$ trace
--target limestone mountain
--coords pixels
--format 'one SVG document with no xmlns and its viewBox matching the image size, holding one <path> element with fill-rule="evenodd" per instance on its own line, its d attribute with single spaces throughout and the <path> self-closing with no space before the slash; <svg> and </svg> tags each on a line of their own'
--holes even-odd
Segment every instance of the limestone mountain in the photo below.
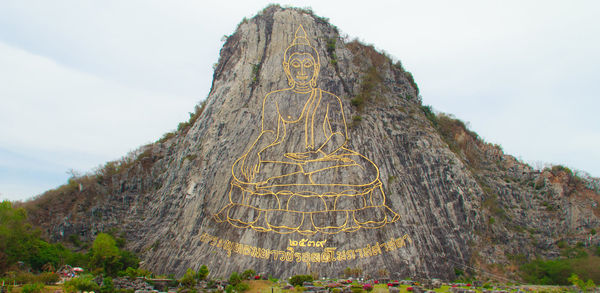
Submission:
<svg viewBox="0 0 600 293">
<path fill-rule="evenodd" d="M 71 179 L 67 185 L 54 189 L 25 204 L 33 220 L 54 240 L 67 241 L 72 234 L 88 240 L 101 231 L 118 230 L 128 241 L 128 247 L 140 254 L 146 268 L 159 273 L 182 273 L 188 268 L 197 269 L 205 263 L 215 277 L 250 268 L 279 277 L 310 273 L 337 278 L 347 266 L 374 277 L 455 277 L 455 269 L 485 269 L 491 264 L 510 265 L 517 254 L 526 258 L 558 256 L 560 241 L 598 245 L 600 238 L 589 231 L 600 228 L 597 181 L 576 177 L 566 168 L 537 171 L 506 154 L 499 147 L 485 143 L 459 121 L 447 115 L 437 115 L 421 103 L 418 88 L 409 72 L 373 47 L 344 39 L 328 21 L 307 10 L 270 6 L 251 19 L 243 21 L 223 45 L 208 97 L 178 130 L 116 162 L 110 162 L 96 174 Z"/>
</svg>

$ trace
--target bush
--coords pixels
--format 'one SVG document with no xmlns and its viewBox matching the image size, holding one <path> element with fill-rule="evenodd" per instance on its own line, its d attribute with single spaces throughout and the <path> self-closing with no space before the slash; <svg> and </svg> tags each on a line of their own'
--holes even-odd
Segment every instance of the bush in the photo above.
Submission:
<svg viewBox="0 0 600 293">
<path fill-rule="evenodd" d="M 59 281 L 60 279 L 59 275 L 53 272 L 43 272 L 37 276 L 37 278 L 40 283 L 47 284 L 53 284 Z"/>
<path fill-rule="evenodd" d="M 249 290 L 250 287 L 249 286 L 247 283 L 242 282 L 234 286 L 235 291 L 239 292 L 243 292 Z"/>
<path fill-rule="evenodd" d="M 244 271 L 241 276 L 242 279 L 247 280 L 251 279 L 252 277 L 256 275 L 256 272 L 254 270 L 250 269 L 247 269 L 249 270 Z"/>
<path fill-rule="evenodd" d="M 234 289 L 235 288 L 231 285 L 229 285 L 225 288 L 225 292 L 228 293 L 232 293 Z"/>
<path fill-rule="evenodd" d="M 360 92 L 351 100 L 351 104 L 361 110 L 364 103 L 373 96 L 375 89 L 382 84 L 383 79 L 374 66 L 368 68 L 367 72 L 363 75 L 360 87 Z"/>
<path fill-rule="evenodd" d="M 241 283 L 241 279 L 240 275 L 236 272 L 232 272 L 229 278 L 229 284 L 233 286 L 235 286 L 240 283 Z"/>
<path fill-rule="evenodd" d="M 552 166 L 551 171 L 554 175 L 556 175 L 560 172 L 564 172 L 570 177 L 574 176 L 572 170 L 567 167 L 560 165 L 554 165 L 556 166 Z"/>
<path fill-rule="evenodd" d="M 336 39 L 334 38 L 328 38 L 327 41 L 327 51 L 331 57 L 332 54 L 334 54 L 336 47 Z"/>
<path fill-rule="evenodd" d="M 572 274 L 567 280 L 582 291 L 587 293 L 588 289 L 592 289 L 596 287 L 596 284 L 592 281 L 594 280 L 588 279 L 586 283 L 581 279 L 580 279 L 578 275 L 574 274 Z"/>
<path fill-rule="evenodd" d="M 364 102 L 364 98 L 361 96 L 356 96 L 355 98 L 351 99 L 351 104 L 356 107 L 361 107 Z"/>
<path fill-rule="evenodd" d="M 19 271 L 19 272 L 13 274 L 13 281 L 17 284 L 24 284 L 37 283 L 38 281 L 36 276 L 31 273 L 27 272 L 23 272 Z"/>
<path fill-rule="evenodd" d="M 188 268 L 186 272 L 182 278 L 179 281 L 183 286 L 187 288 L 191 288 L 195 286 L 197 282 L 196 281 L 196 272 L 195 272 L 190 268 Z"/>
<path fill-rule="evenodd" d="M 172 138 L 176 136 L 177 135 L 173 132 L 167 132 L 169 133 L 165 133 L 157 142 L 159 143 L 163 143 Z"/>
<path fill-rule="evenodd" d="M 112 278 L 110 277 L 105 277 L 103 280 L 102 286 L 100 288 L 100 292 L 103 293 L 111 293 L 115 292 L 114 284 Z"/>
<path fill-rule="evenodd" d="M 94 282 L 92 275 L 82 275 L 82 276 L 74 278 L 64 283 L 64 287 L 65 291 L 70 293 L 80 291 L 95 291 L 95 292 L 100 290 L 100 286 Z"/>
<path fill-rule="evenodd" d="M 138 276 L 137 274 L 137 270 L 133 268 L 129 267 L 124 271 L 119 271 L 117 275 L 120 277 L 126 277 L 130 280 L 134 280 Z"/>
<path fill-rule="evenodd" d="M 199 270 L 198 270 L 196 274 L 196 278 L 199 280 L 203 280 L 207 278 L 209 273 L 208 267 L 206 265 L 202 265 Z"/>
<path fill-rule="evenodd" d="M 425 105 L 420 106 L 420 107 L 423 112 L 428 120 L 431 122 L 434 127 L 437 127 L 438 125 L 438 119 L 431 106 L 427 105 Z"/>
<path fill-rule="evenodd" d="M 44 287 L 44 284 L 40 283 L 34 283 L 32 284 L 27 284 L 22 287 L 22 293 L 37 293 L 41 292 Z"/>
<path fill-rule="evenodd" d="M 571 282 L 568 281 L 569 276 L 573 273 L 573 269 L 566 261 L 556 260 L 542 261 L 544 260 L 536 260 L 520 267 L 523 273 L 523 279 L 530 283 L 544 285 L 567 285 Z"/>
<path fill-rule="evenodd" d="M 291 277 L 289 283 L 294 286 L 302 286 L 304 282 L 311 282 L 313 281 L 313 277 L 310 275 L 296 275 Z"/>
<path fill-rule="evenodd" d="M 120 250 L 119 253 L 119 257 L 118 266 L 121 268 L 126 268 L 130 267 L 136 269 L 138 269 L 140 260 L 135 254 L 129 251 L 125 250 Z M 144 275 L 146 274 L 142 271 L 138 270 L 138 273 Z M 149 271 L 144 271 L 147 272 Z M 137 275 L 140 276 L 142 275 Z"/>
</svg>

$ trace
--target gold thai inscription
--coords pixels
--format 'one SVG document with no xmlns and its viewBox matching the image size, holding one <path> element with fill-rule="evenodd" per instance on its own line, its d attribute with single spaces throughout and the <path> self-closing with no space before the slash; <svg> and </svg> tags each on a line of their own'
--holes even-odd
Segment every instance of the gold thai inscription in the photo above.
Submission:
<svg viewBox="0 0 600 293">
<path fill-rule="evenodd" d="M 347 261 L 381 255 L 385 252 L 391 252 L 407 246 L 407 243 L 412 244 L 412 240 L 408 234 L 402 236 L 397 238 L 391 238 L 387 241 L 382 243 L 376 242 L 359 248 L 343 250 L 339 250 L 335 247 L 325 247 L 326 240 L 318 241 L 314 241 L 306 239 L 296 240 L 289 240 L 288 247 L 284 250 L 265 248 L 235 242 L 205 233 L 200 237 L 201 244 L 207 244 L 214 247 L 218 250 L 225 252 L 228 258 L 235 254 L 261 259 L 285 262 L 309 263 L 323 263 Z M 295 249 L 306 249 L 309 248 L 322 248 L 322 251 L 298 251 Z"/>
<path fill-rule="evenodd" d="M 324 247 L 325 244 L 327 240 L 319 241 L 310 241 L 307 239 L 295 240 L 291 240 L 290 238 L 289 242 L 289 246 L 296 247 L 294 246 L 307 247 Z"/>
</svg>

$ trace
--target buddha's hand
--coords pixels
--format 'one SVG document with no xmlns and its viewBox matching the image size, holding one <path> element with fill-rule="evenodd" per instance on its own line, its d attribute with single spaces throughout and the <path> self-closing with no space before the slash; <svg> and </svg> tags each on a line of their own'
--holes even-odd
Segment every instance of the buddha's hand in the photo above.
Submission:
<svg viewBox="0 0 600 293">
<path fill-rule="evenodd" d="M 246 155 L 243 162 L 242 167 L 242 174 L 248 181 L 252 181 L 256 175 L 260 170 L 260 155 L 257 153 L 253 153 L 251 152 Z"/>
<path fill-rule="evenodd" d="M 309 152 L 291 153 L 286 153 L 284 156 L 288 158 L 296 161 L 305 162 L 318 160 L 324 157 L 325 155 L 323 152 L 319 151 L 307 151 Z"/>
</svg>

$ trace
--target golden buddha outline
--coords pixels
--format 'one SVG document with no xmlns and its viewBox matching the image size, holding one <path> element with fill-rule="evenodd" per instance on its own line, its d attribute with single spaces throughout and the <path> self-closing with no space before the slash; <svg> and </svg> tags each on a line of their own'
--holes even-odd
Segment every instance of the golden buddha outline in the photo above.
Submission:
<svg viewBox="0 0 600 293">
<path fill-rule="evenodd" d="M 227 222 L 237 228 L 249 228 L 264 232 L 289 233 L 297 232 L 304 235 L 312 235 L 318 232 L 329 234 L 357 231 L 361 228 L 378 228 L 398 220 L 400 216 L 391 210 L 386 204 L 378 167 L 363 155 L 346 147 L 347 141 L 347 128 L 341 100 L 335 95 L 317 87 L 320 64 L 319 54 L 309 41 L 303 27 L 299 25 L 293 41 L 285 50 L 282 65 L 290 87 L 269 92 L 263 100 L 261 120 L 261 132 L 248 150 L 232 166 L 232 179 L 229 195 L 230 203 L 214 215 L 217 222 Z"/>
</svg>

